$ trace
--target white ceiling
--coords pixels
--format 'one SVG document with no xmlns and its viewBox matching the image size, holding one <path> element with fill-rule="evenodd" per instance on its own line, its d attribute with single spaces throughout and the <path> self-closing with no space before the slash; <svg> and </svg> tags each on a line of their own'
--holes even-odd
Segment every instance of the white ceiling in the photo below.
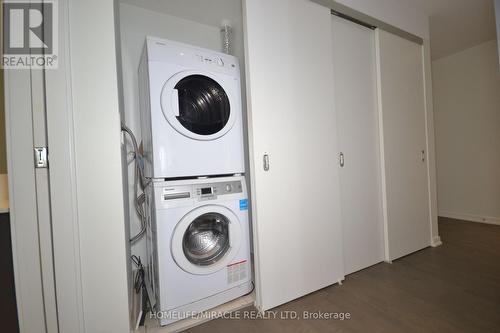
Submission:
<svg viewBox="0 0 500 333">
<path fill-rule="evenodd" d="M 493 0 L 405 0 L 412 2 L 412 5 L 422 10 L 428 14 L 430 18 L 430 32 L 432 56 L 433 60 L 447 56 L 471 47 L 496 38 L 496 31 L 493 4 Z"/>
<path fill-rule="evenodd" d="M 242 20 L 242 5 L 240 0 L 120 0 L 120 3 L 126 3 L 150 10 L 179 17 L 200 23 L 212 26 L 221 26 L 223 20 L 230 21 L 227 23 L 241 24 Z"/>
<path fill-rule="evenodd" d="M 493 0 L 401 0 L 406 2 L 411 6 L 428 14 L 430 18 L 430 30 L 432 58 L 436 59 L 444 57 L 495 38 L 496 32 L 493 5 Z M 241 22 L 241 1 L 237 0 L 123 0 L 119 2 L 127 3 L 160 12 L 170 14 L 213 26 L 220 26 L 222 18 L 227 19 L 237 24 Z"/>
</svg>

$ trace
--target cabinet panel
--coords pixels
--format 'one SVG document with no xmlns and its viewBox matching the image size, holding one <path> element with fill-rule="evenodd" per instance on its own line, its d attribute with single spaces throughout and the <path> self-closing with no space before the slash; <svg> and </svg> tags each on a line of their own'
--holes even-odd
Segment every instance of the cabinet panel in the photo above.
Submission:
<svg viewBox="0 0 500 333">
<path fill-rule="evenodd" d="M 423 57 L 422 46 L 378 29 L 376 36 L 377 40 L 377 49 L 379 84 L 379 106 L 382 122 L 384 183 L 386 218 L 386 254 L 388 260 L 393 260 L 429 246 L 431 241 L 428 181 L 426 151 L 425 104 L 423 70 Z"/>
<path fill-rule="evenodd" d="M 344 159 L 343 165 L 340 169 L 341 202 L 345 273 L 349 274 L 380 262 L 384 260 L 383 215 L 382 214 L 381 179 L 377 99 L 375 40 L 374 31 L 365 27 L 332 15 L 333 56 L 335 88 L 335 110 L 338 122 L 339 149 Z"/>
<path fill-rule="evenodd" d="M 342 247 L 339 200 L 339 185 L 337 163 L 336 119 L 333 110 L 333 77 L 331 23 L 330 9 L 305 0 L 249 0 L 244 4 L 244 16 L 246 23 L 247 75 L 249 122 L 255 250 L 257 306 L 263 310 L 269 309 L 334 283 L 343 278 Z M 268 156 L 268 171 L 264 170 L 264 155 Z"/>
</svg>

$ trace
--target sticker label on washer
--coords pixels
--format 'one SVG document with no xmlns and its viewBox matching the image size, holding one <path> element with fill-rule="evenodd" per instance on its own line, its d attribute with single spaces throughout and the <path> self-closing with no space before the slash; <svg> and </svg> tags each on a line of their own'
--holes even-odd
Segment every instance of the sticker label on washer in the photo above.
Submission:
<svg viewBox="0 0 500 333">
<path fill-rule="evenodd" d="M 240 209 L 241 211 L 246 210 L 248 210 L 248 199 L 241 199 L 239 202 Z"/>
<path fill-rule="evenodd" d="M 247 259 L 242 261 L 231 264 L 227 266 L 227 278 L 228 284 L 234 283 L 242 280 L 246 278 L 247 276 L 247 268 L 248 270 Z"/>
</svg>

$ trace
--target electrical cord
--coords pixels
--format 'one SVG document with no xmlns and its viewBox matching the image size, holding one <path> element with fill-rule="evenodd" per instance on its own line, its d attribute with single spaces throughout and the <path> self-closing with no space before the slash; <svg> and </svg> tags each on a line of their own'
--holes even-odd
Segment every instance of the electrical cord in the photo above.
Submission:
<svg viewBox="0 0 500 333">
<path fill-rule="evenodd" d="M 141 226 L 140 230 L 137 234 L 130 238 L 130 242 L 133 244 L 142 238 L 145 234 L 147 226 L 146 220 L 146 216 L 144 210 L 144 205 L 146 197 L 144 191 L 150 183 L 151 181 L 145 178 L 143 168 L 142 157 L 139 151 L 139 147 L 136 139 L 131 129 L 123 123 L 121 125 L 121 129 L 124 133 L 128 134 L 132 142 L 133 148 L 134 174 L 134 203 L 136 212 L 140 218 Z M 137 191 L 141 190 L 141 194 L 137 195 Z"/>
<path fill-rule="evenodd" d="M 144 267 L 142 264 L 140 257 L 135 256 L 137 255 L 132 255 L 131 258 L 132 261 L 135 265 L 137 269 L 134 276 L 134 282 L 133 286 L 136 293 L 139 293 L 141 289 L 145 286 L 145 274 Z"/>
<path fill-rule="evenodd" d="M 251 281 L 252 285 L 252 289 L 246 294 L 242 296 L 242 297 L 250 295 L 254 290 L 255 289 L 255 285 L 253 281 Z"/>
<path fill-rule="evenodd" d="M 145 269 L 141 261 L 140 257 L 136 256 L 137 255 L 132 255 L 131 258 L 132 261 L 135 265 L 137 269 L 135 272 L 134 277 L 133 287 L 136 294 L 139 294 L 142 290 L 144 291 L 143 296 L 144 294 L 149 308 L 150 309 L 152 309 L 152 305 L 147 292 L 146 284 Z"/>
</svg>

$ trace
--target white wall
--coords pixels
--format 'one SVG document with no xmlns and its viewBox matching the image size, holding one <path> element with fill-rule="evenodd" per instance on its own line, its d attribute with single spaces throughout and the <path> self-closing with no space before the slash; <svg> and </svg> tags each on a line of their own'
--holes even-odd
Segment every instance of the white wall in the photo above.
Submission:
<svg viewBox="0 0 500 333">
<path fill-rule="evenodd" d="M 483 221 L 500 224 L 500 76 L 496 41 L 490 41 L 433 62 L 434 100 L 436 131 L 438 182 L 438 203 L 440 215 L 470 220 Z"/>
<path fill-rule="evenodd" d="M 200 23 L 183 18 L 175 12 L 170 14 L 164 12 L 172 9 L 168 6 L 160 7 L 156 12 L 133 5 L 122 3 L 120 7 L 120 18 L 122 65 L 124 104 L 124 119 L 126 123 L 135 133 L 139 142 L 141 138 L 138 84 L 138 66 L 146 35 L 174 40 L 214 50 L 220 51 L 222 44 L 221 40 L 220 27 Z M 232 44 L 233 54 L 240 59 L 240 68 L 244 69 L 244 52 L 241 22 L 234 22 L 234 18 L 241 17 L 241 5 L 231 8 L 236 12 L 231 14 L 233 27 Z M 136 234 L 139 229 L 139 221 L 133 205 L 133 165 L 129 165 L 129 184 L 128 188 L 130 203 L 129 207 L 130 215 L 131 233 Z M 145 258 L 145 245 L 143 240 L 133 246 L 132 252 Z M 197 4 L 191 1 L 184 6 L 173 8 L 181 13 L 191 10 L 195 13 L 198 9 L 192 6 Z M 221 4 L 217 1 L 212 4 L 214 10 Z M 242 90 L 243 102 L 245 97 L 245 90 L 243 85 Z M 242 72 L 242 82 L 246 81 Z M 223 21 L 222 16 L 218 22 Z"/>
</svg>

